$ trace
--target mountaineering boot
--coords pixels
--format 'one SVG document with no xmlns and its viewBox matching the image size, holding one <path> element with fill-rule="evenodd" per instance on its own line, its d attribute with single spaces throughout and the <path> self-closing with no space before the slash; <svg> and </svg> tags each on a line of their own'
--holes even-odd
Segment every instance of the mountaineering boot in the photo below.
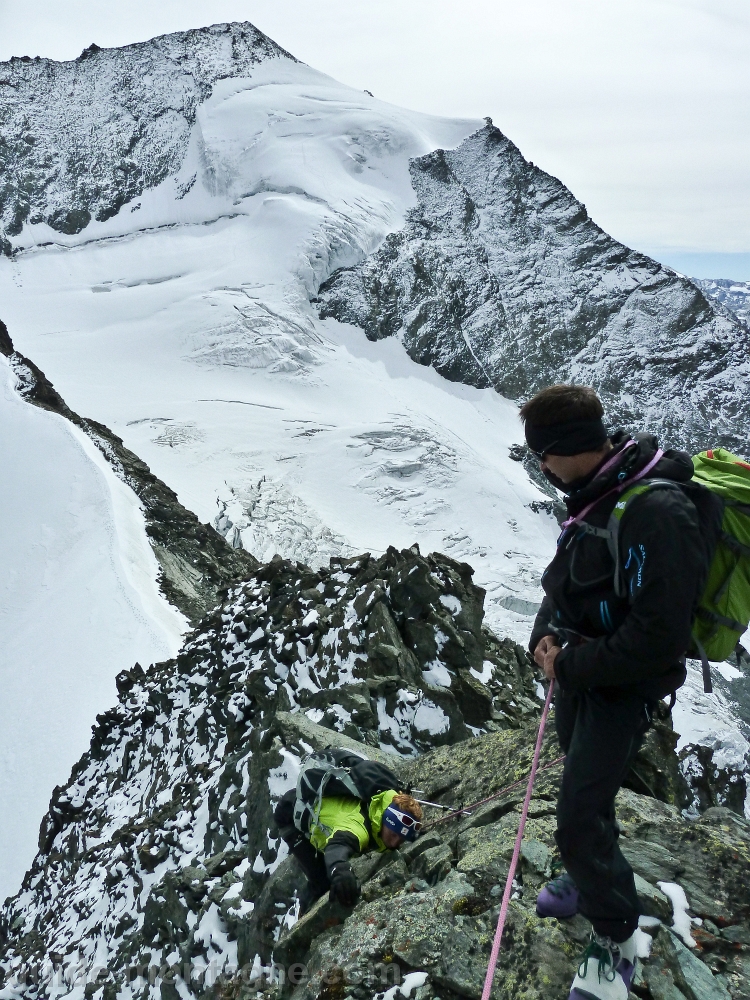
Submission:
<svg viewBox="0 0 750 1000">
<path fill-rule="evenodd" d="M 620 952 L 621 958 L 618 967 L 618 971 L 629 990 L 636 970 L 637 958 L 636 936 L 635 932 L 631 937 L 620 943 L 617 946 Z"/>
<path fill-rule="evenodd" d="M 564 872 L 542 889 L 537 898 L 536 909 L 537 915 L 542 918 L 553 917 L 561 919 L 572 917 L 578 912 L 578 906 L 579 892 L 571 876 Z"/>
<path fill-rule="evenodd" d="M 635 933 L 624 942 L 615 943 L 610 938 L 598 935 L 592 931 L 590 940 L 581 958 L 577 973 L 572 985 L 568 1000 L 627 1000 L 630 986 L 635 970 L 636 956 Z"/>
</svg>

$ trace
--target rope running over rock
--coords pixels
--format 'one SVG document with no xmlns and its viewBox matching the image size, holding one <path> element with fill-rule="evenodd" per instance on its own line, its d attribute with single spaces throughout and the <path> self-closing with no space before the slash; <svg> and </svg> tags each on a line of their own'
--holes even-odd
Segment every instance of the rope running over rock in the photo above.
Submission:
<svg viewBox="0 0 750 1000">
<path fill-rule="evenodd" d="M 423 828 L 425 832 L 449 820 L 457 818 L 467 814 L 467 810 L 473 810 L 502 796 L 527 781 L 529 776 L 528 772 L 525 776 L 500 790 L 485 798 L 476 802 L 463 806 L 456 810 L 425 824 Z M 565 760 L 565 754 L 539 768 L 536 773 L 541 773 L 559 765 Z"/>
</svg>

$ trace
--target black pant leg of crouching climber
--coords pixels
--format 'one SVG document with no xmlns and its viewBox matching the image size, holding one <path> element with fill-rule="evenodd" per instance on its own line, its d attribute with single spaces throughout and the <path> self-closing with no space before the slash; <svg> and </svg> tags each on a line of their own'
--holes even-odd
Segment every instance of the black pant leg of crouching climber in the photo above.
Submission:
<svg viewBox="0 0 750 1000">
<path fill-rule="evenodd" d="M 311 900 L 317 899 L 329 890 L 329 884 L 323 854 L 315 849 L 304 835 L 294 827 L 293 811 L 296 794 L 295 789 L 291 789 L 282 796 L 274 811 L 274 818 L 282 837 L 288 845 L 290 853 L 296 858 L 307 878 L 310 891 Z"/>
<path fill-rule="evenodd" d="M 580 894 L 579 909 L 592 923 L 595 932 L 618 942 L 626 940 L 636 929 L 640 912 L 632 869 L 619 848 L 614 804 L 616 795 L 650 725 L 650 703 L 641 697 L 617 692 L 588 691 L 572 694 L 558 690 L 555 702 L 555 718 L 559 741 L 566 758 L 557 808 L 557 843 L 566 869 L 575 881 Z"/>
</svg>

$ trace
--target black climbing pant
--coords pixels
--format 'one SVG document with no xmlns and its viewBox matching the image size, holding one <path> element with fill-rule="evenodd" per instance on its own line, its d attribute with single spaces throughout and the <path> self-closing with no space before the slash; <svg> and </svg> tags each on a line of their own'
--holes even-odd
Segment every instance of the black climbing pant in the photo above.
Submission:
<svg viewBox="0 0 750 1000">
<path fill-rule="evenodd" d="M 274 811 L 274 819 L 281 835 L 289 848 L 290 853 L 297 859 L 307 879 L 309 889 L 304 894 L 303 909 L 307 909 L 314 901 L 328 891 L 329 885 L 323 853 L 316 850 L 305 836 L 293 824 L 293 809 L 297 790 L 291 789 L 282 796 Z"/>
<path fill-rule="evenodd" d="M 653 704 L 636 695 L 624 695 L 614 689 L 566 693 L 558 688 L 555 700 L 555 720 L 560 745 L 566 756 L 557 809 L 557 842 L 564 865 L 579 889 L 579 911 L 590 920 L 596 933 L 610 937 L 615 942 L 625 941 L 636 930 L 640 911 L 632 869 L 619 848 L 614 801 L 618 791 L 651 723 Z"/>
</svg>

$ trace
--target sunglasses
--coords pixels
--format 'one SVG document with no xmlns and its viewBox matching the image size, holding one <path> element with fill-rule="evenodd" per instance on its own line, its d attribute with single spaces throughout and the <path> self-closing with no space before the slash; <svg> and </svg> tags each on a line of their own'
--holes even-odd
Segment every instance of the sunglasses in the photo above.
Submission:
<svg viewBox="0 0 750 1000">
<path fill-rule="evenodd" d="M 529 447 L 529 452 L 533 455 L 541 462 L 543 462 L 546 454 L 548 454 L 552 448 L 558 444 L 560 439 L 552 442 L 545 451 L 540 452 L 533 449 Z"/>
<path fill-rule="evenodd" d="M 393 806 L 389 806 L 387 811 L 391 813 L 401 824 L 404 827 L 417 833 L 421 831 L 422 827 L 422 823 L 409 814 L 401 811 Z"/>
</svg>

